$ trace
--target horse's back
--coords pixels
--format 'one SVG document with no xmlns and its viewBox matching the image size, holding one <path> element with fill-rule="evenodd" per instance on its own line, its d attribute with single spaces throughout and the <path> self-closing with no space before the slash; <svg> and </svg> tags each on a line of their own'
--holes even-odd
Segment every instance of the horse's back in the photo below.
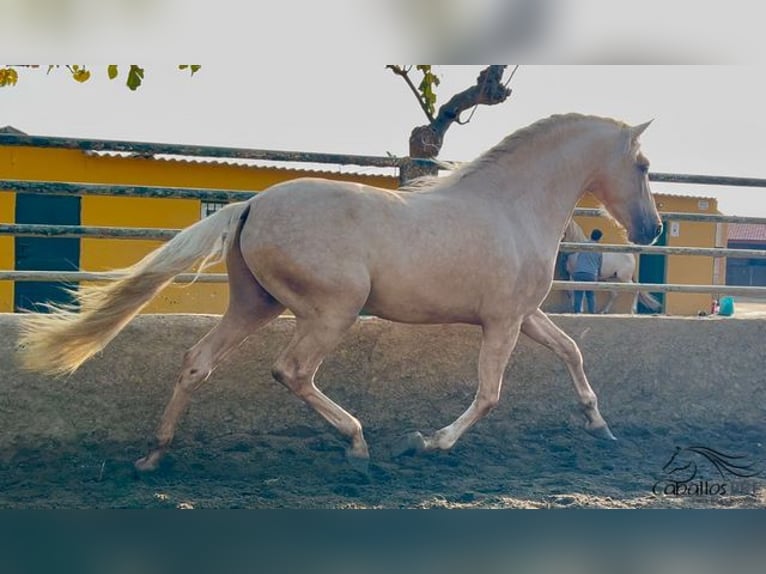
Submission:
<svg viewBox="0 0 766 574">
<path fill-rule="evenodd" d="M 402 199 L 402 193 L 395 190 L 386 189 L 355 182 L 339 181 L 316 177 L 304 177 L 273 185 L 255 197 L 259 206 L 266 203 L 281 209 L 307 209 L 312 210 L 337 207 L 337 203 L 350 204 L 367 203 L 372 207 L 377 204 L 392 203 L 400 203 Z"/>
<path fill-rule="evenodd" d="M 243 255 L 253 273 L 266 289 L 295 312 L 295 305 L 310 305 L 310 299 L 345 299 L 378 315 L 395 320 L 417 322 L 441 322 L 449 318 L 465 322 L 475 322 L 480 299 L 487 297 L 486 290 L 498 295 L 510 289 L 519 262 L 518 245 L 501 238 L 506 227 L 497 212 L 482 210 L 476 202 L 427 192 L 396 192 L 358 184 L 307 178 L 275 186 L 253 199 L 253 208 L 241 236 Z"/>
</svg>

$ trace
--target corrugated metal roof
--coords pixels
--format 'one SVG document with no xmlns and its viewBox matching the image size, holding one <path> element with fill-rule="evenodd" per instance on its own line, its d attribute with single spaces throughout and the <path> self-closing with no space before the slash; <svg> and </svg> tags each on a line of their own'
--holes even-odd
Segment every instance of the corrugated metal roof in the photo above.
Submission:
<svg viewBox="0 0 766 574">
<path fill-rule="evenodd" d="M 89 150 L 82 153 L 91 156 L 113 158 L 139 158 L 168 163 L 208 165 L 223 165 L 256 169 L 266 168 L 286 172 L 305 174 L 340 174 L 356 176 L 380 176 L 397 177 L 393 168 L 366 167 L 361 172 L 357 166 L 355 171 L 346 166 L 338 164 L 334 169 L 328 169 L 328 164 L 301 164 L 264 160 L 213 158 L 202 158 L 194 156 L 181 156 L 161 154 L 146 155 L 129 152 L 109 152 Z M 293 167 L 300 164 L 301 168 Z"/>
<path fill-rule="evenodd" d="M 728 241 L 743 241 L 766 242 L 766 225 L 762 224 L 742 223 L 730 223 L 728 226 Z"/>
<path fill-rule="evenodd" d="M 4 134 L 21 135 L 29 135 L 24 132 L 10 125 L 7 125 L 1 128 L 0 129 L 0 133 Z"/>
<path fill-rule="evenodd" d="M 660 191 L 653 191 L 652 194 L 655 197 L 681 198 L 685 199 L 704 200 L 711 202 L 716 200 L 716 198 L 708 196 L 701 196 L 686 194 L 678 194 L 668 193 Z"/>
</svg>

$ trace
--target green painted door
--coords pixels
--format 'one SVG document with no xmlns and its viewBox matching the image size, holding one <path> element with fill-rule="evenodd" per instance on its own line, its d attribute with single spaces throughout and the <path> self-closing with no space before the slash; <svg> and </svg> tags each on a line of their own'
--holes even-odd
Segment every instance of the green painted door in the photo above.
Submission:
<svg viewBox="0 0 766 574">
<path fill-rule="evenodd" d="M 641 254 L 639 258 L 639 271 L 638 280 L 642 283 L 649 283 L 664 284 L 666 281 L 666 255 L 657 255 Z M 663 246 L 667 245 L 667 232 L 669 223 L 665 221 L 664 230 L 654 245 Z M 650 292 L 654 297 L 662 303 L 663 312 L 665 308 L 665 292 Z M 639 302 L 638 307 L 638 312 L 645 314 L 653 312 Z"/>
<path fill-rule="evenodd" d="M 15 270 L 58 270 L 75 271 L 79 269 L 80 251 L 80 239 L 75 238 L 15 237 Z M 80 225 L 80 197 L 58 196 L 43 194 L 18 194 L 16 200 L 16 222 L 31 224 Z M 42 304 L 47 302 L 62 303 L 72 302 L 71 296 L 64 290 L 77 285 L 57 282 L 44 282 L 16 281 L 14 288 L 14 306 L 16 311 L 25 310 L 44 311 Z"/>
</svg>

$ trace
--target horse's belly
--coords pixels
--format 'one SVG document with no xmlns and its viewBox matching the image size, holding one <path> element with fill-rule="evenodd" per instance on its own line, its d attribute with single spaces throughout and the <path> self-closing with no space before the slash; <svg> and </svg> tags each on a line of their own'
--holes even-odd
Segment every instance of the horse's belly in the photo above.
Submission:
<svg viewBox="0 0 766 574">
<path fill-rule="evenodd" d="M 476 324 L 480 322 L 475 298 L 442 297 L 427 291 L 394 289 L 380 289 L 373 287 L 362 311 L 388 320 L 405 323 L 437 324 L 442 323 L 467 323 Z"/>
</svg>

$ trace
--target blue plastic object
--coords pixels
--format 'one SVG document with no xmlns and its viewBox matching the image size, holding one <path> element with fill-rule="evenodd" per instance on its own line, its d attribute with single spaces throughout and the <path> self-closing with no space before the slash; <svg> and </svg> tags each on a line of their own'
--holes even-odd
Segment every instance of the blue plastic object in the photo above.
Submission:
<svg viewBox="0 0 766 574">
<path fill-rule="evenodd" d="M 732 316 L 734 313 L 734 298 L 729 296 L 721 297 L 719 305 L 719 315 L 724 316 Z"/>
</svg>

